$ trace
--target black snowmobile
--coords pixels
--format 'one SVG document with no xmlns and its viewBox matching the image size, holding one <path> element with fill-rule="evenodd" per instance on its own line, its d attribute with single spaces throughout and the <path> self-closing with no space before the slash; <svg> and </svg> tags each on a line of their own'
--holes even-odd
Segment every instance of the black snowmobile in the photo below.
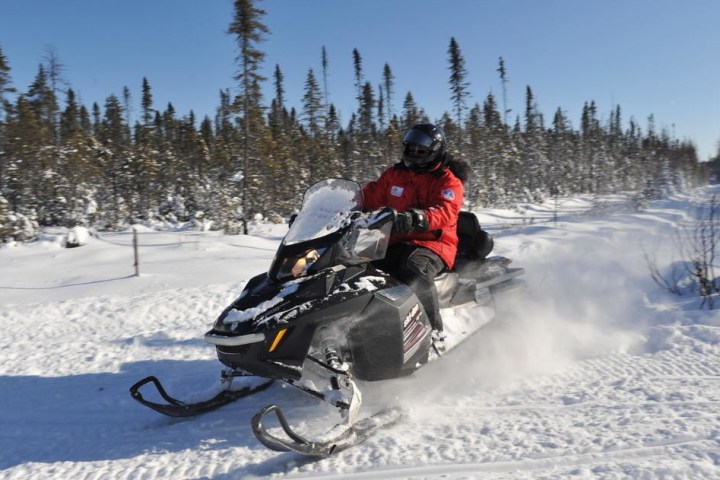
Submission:
<svg viewBox="0 0 720 480">
<path fill-rule="evenodd" d="M 356 381 L 377 381 L 405 376 L 449 350 L 488 321 L 494 292 L 513 286 L 524 269 L 508 267 L 510 260 L 501 256 L 487 257 L 493 247 L 492 237 L 482 229 L 473 213 L 461 212 L 458 228 L 460 243 L 455 269 L 440 274 L 436 281 L 445 331 L 433 331 L 421 303 L 409 287 L 374 267 L 372 261 L 384 258 L 395 214 L 392 209 L 362 212 L 362 188 L 354 181 L 327 178 L 307 188 L 301 209 L 280 245 L 269 271 L 250 279 L 239 297 L 221 313 L 204 339 L 216 347 L 218 358 L 227 368 L 222 373 L 223 390 L 214 397 L 198 403 L 187 404 L 169 396 L 155 376 L 143 379 L 129 389 L 137 401 L 165 415 L 183 417 L 204 413 L 268 387 L 275 380 L 282 381 L 339 408 L 346 422 L 318 441 L 304 438 L 292 429 L 278 405 L 271 405 L 258 412 L 252 420 L 254 433 L 261 442 L 271 449 L 325 457 L 361 442 L 378 429 L 398 421 L 403 411 L 394 406 L 357 420 L 361 397 Z M 274 413 L 287 438 L 272 435 L 262 423 L 269 413 Z M 144 398 L 139 388 L 152 382 L 166 403 L 158 403 Z"/>
</svg>

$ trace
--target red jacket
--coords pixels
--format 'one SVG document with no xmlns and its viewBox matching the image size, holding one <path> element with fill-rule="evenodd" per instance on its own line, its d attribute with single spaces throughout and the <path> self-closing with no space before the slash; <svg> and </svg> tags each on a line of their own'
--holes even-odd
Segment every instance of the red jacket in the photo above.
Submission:
<svg viewBox="0 0 720 480">
<path fill-rule="evenodd" d="M 428 222 L 428 231 L 405 234 L 394 234 L 391 238 L 391 244 L 402 242 L 416 244 L 429 249 L 439 255 L 449 269 L 453 267 L 457 250 L 458 239 L 456 230 L 459 212 L 462 206 L 464 192 L 462 182 L 447 168 L 440 171 L 425 173 L 415 173 L 406 168 L 400 163 L 386 170 L 376 181 L 368 183 L 363 189 L 364 199 L 364 208 L 372 210 L 387 206 L 395 209 L 400 212 L 413 208 L 424 209 Z"/>
</svg>

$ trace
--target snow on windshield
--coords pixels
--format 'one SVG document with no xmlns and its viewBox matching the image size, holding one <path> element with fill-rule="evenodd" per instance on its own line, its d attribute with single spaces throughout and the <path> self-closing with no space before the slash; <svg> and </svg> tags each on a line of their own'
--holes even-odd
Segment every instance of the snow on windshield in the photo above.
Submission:
<svg viewBox="0 0 720 480">
<path fill-rule="evenodd" d="M 362 203 L 362 191 L 357 183 L 349 180 L 339 179 L 327 179 L 319 182 L 308 188 L 305 194 L 302 209 L 286 236 L 283 242 L 286 245 L 297 243 L 321 237 L 332 233 L 345 225 L 350 212 L 359 210 Z"/>
</svg>

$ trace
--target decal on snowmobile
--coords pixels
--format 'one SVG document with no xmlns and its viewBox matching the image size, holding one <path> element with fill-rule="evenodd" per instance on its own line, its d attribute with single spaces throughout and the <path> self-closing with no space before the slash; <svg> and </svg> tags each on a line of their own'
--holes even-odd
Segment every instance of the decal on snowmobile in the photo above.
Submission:
<svg viewBox="0 0 720 480">
<path fill-rule="evenodd" d="M 402 326 L 405 331 L 412 322 L 417 322 L 421 314 L 420 304 L 416 303 L 410 310 L 406 316 Z"/>
<path fill-rule="evenodd" d="M 419 304 L 415 304 L 408 313 L 403 324 L 403 361 L 407 363 L 419 349 L 422 344 L 422 340 L 426 337 L 429 332 L 429 328 L 419 321 L 423 312 Z"/>
</svg>

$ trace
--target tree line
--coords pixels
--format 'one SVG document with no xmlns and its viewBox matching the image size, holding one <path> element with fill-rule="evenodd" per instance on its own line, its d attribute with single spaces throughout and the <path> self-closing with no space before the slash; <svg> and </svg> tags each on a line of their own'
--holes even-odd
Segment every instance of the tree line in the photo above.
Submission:
<svg viewBox="0 0 720 480">
<path fill-rule="evenodd" d="M 262 22 L 265 12 L 252 0 L 235 0 L 235 13 L 227 31 L 238 41 L 236 88 L 220 91 L 215 117 L 178 114 L 171 103 L 159 110 L 154 104 L 150 81 L 141 79 L 138 118 L 132 118 L 135 97 L 129 88 L 107 97 L 103 105 L 82 106 L 63 78 L 63 64 L 51 49 L 44 58 L 31 85 L 23 92 L 12 87 L 11 64 L 0 47 L 0 241 L 29 241 L 44 226 L 91 226 L 98 229 L 121 229 L 130 224 L 148 222 L 222 229 L 229 233 L 247 233 L 247 220 L 259 215 L 279 222 L 298 208 L 303 190 L 316 179 L 342 176 L 364 183 L 398 160 L 403 132 L 418 122 L 433 122 L 444 128 L 452 155 L 468 162 L 474 174 L 465 188 L 468 208 L 495 207 L 579 193 L 601 194 L 630 191 L 653 197 L 707 182 L 709 169 L 699 162 L 693 143 L 676 140 L 666 129 L 657 130 L 651 115 L 643 128 L 633 119 L 625 122 L 618 104 L 604 121 L 593 100 L 583 104 L 580 127 L 573 127 L 566 112 L 559 107 L 548 121 L 538 108 L 532 88 L 526 87 L 524 112 L 510 120 L 506 94 L 508 74 L 502 57 L 497 63 L 503 98 L 488 94 L 481 103 L 470 104 L 471 90 L 460 45 L 451 37 L 448 48 L 450 112 L 431 120 L 409 91 L 397 101 L 392 69 L 387 63 L 377 84 L 366 79 L 359 49 L 352 50 L 357 108 L 343 124 L 328 96 L 328 59 L 324 47 L 321 53 L 322 72 L 308 70 L 300 109 L 288 108 L 282 69 L 276 64 L 271 80 L 261 75 L 264 55 L 259 46 L 270 32 Z M 266 82 L 272 82 L 273 96 L 267 103 L 261 93 Z"/>
</svg>

